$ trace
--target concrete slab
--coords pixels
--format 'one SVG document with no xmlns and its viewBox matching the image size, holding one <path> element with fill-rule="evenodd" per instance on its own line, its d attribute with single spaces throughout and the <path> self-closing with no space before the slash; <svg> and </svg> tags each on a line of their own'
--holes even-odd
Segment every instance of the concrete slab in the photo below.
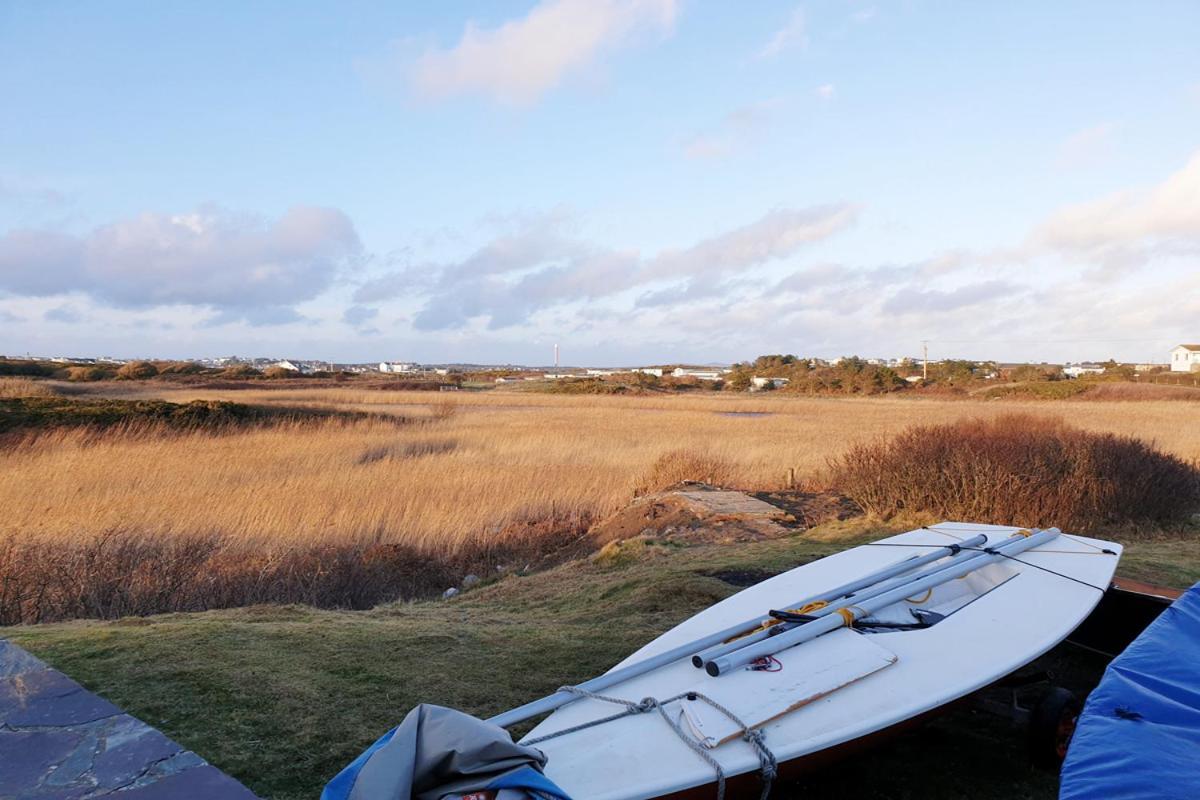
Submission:
<svg viewBox="0 0 1200 800">
<path fill-rule="evenodd" d="M 218 800 L 257 800 L 247 788 L 148 725 L 127 714 L 12 643 L 0 639 L 0 800 L 83 800 L 112 796 L 127 800 L 156 800 L 163 798 Z"/>
<path fill-rule="evenodd" d="M 779 519 L 787 515 L 784 510 L 741 492 L 722 490 L 694 490 L 677 492 L 678 496 L 685 498 L 688 502 L 708 513 L 722 515 L 770 519 Z"/>
</svg>

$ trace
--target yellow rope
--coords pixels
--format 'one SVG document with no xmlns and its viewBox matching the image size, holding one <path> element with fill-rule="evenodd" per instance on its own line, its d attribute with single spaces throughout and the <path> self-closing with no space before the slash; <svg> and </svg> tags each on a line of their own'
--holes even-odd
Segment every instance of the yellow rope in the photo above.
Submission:
<svg viewBox="0 0 1200 800">
<path fill-rule="evenodd" d="M 762 622 L 760 626 L 727 639 L 724 643 L 729 643 L 769 628 L 780 623 L 782 620 L 771 618 Z M 828 605 L 828 601 L 820 600 L 808 603 L 801 607 L 792 609 L 786 609 L 787 613 L 797 614 L 802 615 L 811 613 Z"/>
<path fill-rule="evenodd" d="M 932 587 L 929 587 L 922 598 L 918 599 L 906 598 L 906 602 L 914 604 L 922 604 L 929 600 L 932 594 Z"/>
<path fill-rule="evenodd" d="M 855 614 L 851 607 L 847 607 L 845 608 L 837 609 L 837 613 L 842 617 L 844 626 L 847 627 L 852 627 L 855 621 Z"/>
<path fill-rule="evenodd" d="M 792 609 L 786 609 L 786 613 L 801 615 L 806 615 L 825 607 L 829 604 L 828 601 L 820 600 L 808 603 L 801 607 Z M 764 630 L 780 623 L 782 620 L 772 618 L 763 622 L 758 630 Z"/>
</svg>

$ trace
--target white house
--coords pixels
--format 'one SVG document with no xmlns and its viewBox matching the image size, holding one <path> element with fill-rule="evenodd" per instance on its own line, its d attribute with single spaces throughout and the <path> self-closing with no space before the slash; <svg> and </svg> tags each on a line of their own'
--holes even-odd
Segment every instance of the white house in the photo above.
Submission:
<svg viewBox="0 0 1200 800">
<path fill-rule="evenodd" d="M 753 389 L 760 390 L 767 388 L 768 384 L 772 388 L 780 388 L 787 385 L 791 381 L 787 378 L 779 377 L 769 377 L 753 376 L 751 379 L 751 385 Z"/>
<path fill-rule="evenodd" d="M 271 366 L 294 372 L 300 372 L 302 367 L 298 364 L 289 360 L 283 360 L 273 363 Z"/>
<path fill-rule="evenodd" d="M 1181 344 L 1171 350 L 1170 367 L 1172 372 L 1188 372 L 1200 370 L 1200 344 Z"/>
<path fill-rule="evenodd" d="M 1063 368 L 1063 374 L 1069 378 L 1077 378 L 1083 375 L 1090 374 L 1103 374 L 1106 368 L 1100 364 L 1089 362 L 1076 364 L 1066 364 Z"/>
<path fill-rule="evenodd" d="M 642 367 L 640 368 L 634 368 L 631 372 L 649 375 L 660 378 L 663 376 L 663 368 Z"/>
<path fill-rule="evenodd" d="M 722 370 L 708 370 L 686 369 L 682 367 L 678 367 L 672 373 L 673 377 L 680 378 L 684 378 L 688 377 L 708 381 L 716 381 L 721 379 L 722 375 Z"/>
<path fill-rule="evenodd" d="M 408 373 L 416 371 L 417 367 L 416 364 L 401 362 L 381 362 L 379 366 L 379 371 L 383 373 Z"/>
</svg>

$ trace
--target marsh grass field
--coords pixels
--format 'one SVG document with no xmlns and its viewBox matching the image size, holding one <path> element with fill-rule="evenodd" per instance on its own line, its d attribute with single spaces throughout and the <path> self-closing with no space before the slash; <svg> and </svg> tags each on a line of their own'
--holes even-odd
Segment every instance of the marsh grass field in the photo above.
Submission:
<svg viewBox="0 0 1200 800">
<path fill-rule="evenodd" d="M 852 445 L 879 441 L 913 426 L 1024 413 L 1064 421 L 1086 430 L 1134 436 L 1187 461 L 1200 460 L 1199 404 L 1178 401 L 1072 402 L 726 396 L 563 396 L 504 391 L 446 393 L 361 391 L 338 389 L 212 391 L 117 385 L 122 397 L 186 402 L 198 400 L 374 413 L 398 419 L 310 420 L 229 432 L 204 429 L 168 432 L 155 425 L 125 427 L 106 432 L 66 428 L 39 432 L 0 451 L 1 537 L 73 542 L 110 531 L 134 531 L 156 538 L 205 535 L 256 548 L 337 543 L 405 545 L 425 552 L 452 553 L 497 544 L 497 537 L 529 536 L 520 523 L 549 519 L 589 522 L 606 515 L 671 477 L 685 477 L 750 490 L 780 489 L 790 468 L 802 484 L 821 486 L 830 460 Z M 713 474 L 663 475 L 664 465 L 680 453 L 706 460 Z"/>
<path fill-rule="evenodd" d="M 996 465 L 1011 455 L 1041 466 L 1014 479 L 1033 486 L 1032 502 L 1070 503 L 1057 470 L 1098 509 L 1086 522 L 1126 544 L 1120 575 L 1181 588 L 1200 578 L 1195 526 L 1107 522 L 1112 480 L 1147 466 L 1187 491 L 1173 506 L 1148 485 L 1129 496 L 1151 514 L 1191 511 L 1200 443 L 1196 404 L 1177 400 L 1061 400 L 795 397 L 718 394 L 599 396 L 506 391 L 440 393 L 349 389 L 192 389 L 151 382 L 75 385 L 0 382 L 0 406 L 11 423 L 0 436 L 0 625 L 1 632 L 273 800 L 313 798 L 336 771 L 420 701 L 451 705 L 482 717 L 603 670 L 655 635 L 738 589 L 721 574 L 771 575 L 812 559 L 939 518 L 923 510 L 912 464 L 941 459 L 924 483 L 955 473 L 967 482 L 944 484 L 939 492 L 1005 497 L 1005 513 L 1021 513 Z M 1056 777 L 1026 766 L 1021 737 L 1008 724 L 965 708 L 861 757 L 852 771 L 831 770 L 776 789 L 777 797 L 1052 799 Z M 734 543 L 645 532 L 597 551 L 587 529 L 641 495 L 689 479 L 756 492 L 779 492 L 792 477 L 808 491 L 864 480 L 863 498 L 912 493 L 916 502 L 788 533 L 780 539 Z M 1038 664 L 1082 693 L 1094 684 L 1105 662 L 1064 645 Z M 433 599 L 470 569 L 484 575 L 481 583 L 450 602 Z M 971 436 L 972 459 L 956 459 L 953 443 Z"/>
</svg>

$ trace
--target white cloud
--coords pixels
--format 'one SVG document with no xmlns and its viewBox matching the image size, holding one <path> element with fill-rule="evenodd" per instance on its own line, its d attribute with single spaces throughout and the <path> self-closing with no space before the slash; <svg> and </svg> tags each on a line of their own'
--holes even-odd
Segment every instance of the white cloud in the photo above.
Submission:
<svg viewBox="0 0 1200 800">
<path fill-rule="evenodd" d="M 523 17 L 487 30 L 469 21 L 458 43 L 450 49 L 430 48 L 417 59 L 410 75 L 413 88 L 422 96 L 438 99 L 460 94 L 479 93 L 506 104 L 521 105 L 532 103 L 571 76 L 598 60 L 604 51 L 626 44 L 638 34 L 646 31 L 664 34 L 672 31 L 677 11 L 677 0 L 544 0 Z"/>
<path fill-rule="evenodd" d="M 835 95 L 835 88 L 833 84 L 828 84 L 828 83 L 817 87 L 815 91 L 816 95 L 823 100 L 831 100 Z"/>
<path fill-rule="evenodd" d="M 1021 287 L 1004 281 L 990 280 L 979 283 L 963 285 L 952 289 L 925 289 L 914 286 L 907 287 L 895 293 L 881 306 L 884 312 L 896 314 L 926 314 L 932 312 L 945 312 L 977 305 L 983 303 L 993 303 L 1000 298 L 1013 296 L 1027 291 L 1027 287 Z"/>
<path fill-rule="evenodd" d="M 271 320 L 296 319 L 290 305 L 313 298 L 327 289 L 347 260 L 362 250 L 352 222 L 338 210 L 296 206 L 273 222 L 209 207 L 186 214 L 146 213 L 97 228 L 82 236 L 35 230 L 14 230 L 0 237 L 0 289 L 22 296 L 49 296 L 80 292 L 100 302 L 123 307 L 147 307 L 178 304 L 202 306 L 220 310 L 224 316 Z"/>
<path fill-rule="evenodd" d="M 776 31 L 768 41 L 760 50 L 758 54 L 760 58 L 774 58 L 786 50 L 793 48 L 805 48 L 808 42 L 806 21 L 803 8 L 798 6 L 792 12 L 783 27 Z"/>
<path fill-rule="evenodd" d="M 1172 244 L 1200 248 L 1200 151 L 1183 168 L 1149 190 L 1120 192 L 1098 200 L 1068 207 L 1053 215 L 1032 233 L 1031 243 L 1054 249 L 1096 254 L 1114 248 L 1132 248 L 1143 252 L 1158 244 Z"/>
<path fill-rule="evenodd" d="M 600 300 L 643 286 L 656 290 L 642 297 L 642 305 L 661 303 L 673 290 L 688 300 L 711 295 L 724 279 L 791 256 L 806 246 L 832 236 L 853 223 L 859 210 L 846 204 L 799 209 L 777 209 L 754 222 L 720 233 L 690 246 L 645 257 L 635 251 L 596 245 L 566 234 L 560 215 L 529 222 L 521 229 L 495 239 L 460 261 L 428 268 L 435 277 L 422 279 L 410 270 L 376 277 L 361 287 L 354 297 L 360 303 L 379 302 L 390 297 L 408 296 L 424 298 L 424 305 L 414 318 L 415 327 L 424 330 L 458 329 L 484 318 L 490 330 L 528 323 L 535 314 L 572 302 Z"/>
<path fill-rule="evenodd" d="M 792 255 L 804 245 L 826 238 L 848 226 L 857 216 L 859 210 L 855 206 L 837 205 L 798 209 L 781 209 L 772 211 L 753 223 L 721 233 L 685 249 L 661 253 L 647 264 L 646 274 L 653 278 L 676 277 L 743 269 Z"/>
<path fill-rule="evenodd" d="M 682 146 L 682 153 L 686 158 L 695 160 L 721 158 L 734 153 L 752 139 L 768 124 L 773 113 L 781 104 L 780 100 L 774 99 L 738 107 L 723 116 L 719 124 L 712 129 L 698 134 L 685 141 Z"/>
<path fill-rule="evenodd" d="M 65 304 L 47 310 L 42 314 L 43 319 L 47 321 L 73 324 L 84 320 L 84 315 L 75 307 L 69 304 Z"/>
<path fill-rule="evenodd" d="M 1058 165 L 1067 168 L 1082 168 L 1096 165 L 1111 154 L 1113 145 L 1113 135 L 1117 127 L 1112 122 L 1104 122 L 1076 132 L 1063 141 L 1059 148 L 1057 159 Z"/>
</svg>

